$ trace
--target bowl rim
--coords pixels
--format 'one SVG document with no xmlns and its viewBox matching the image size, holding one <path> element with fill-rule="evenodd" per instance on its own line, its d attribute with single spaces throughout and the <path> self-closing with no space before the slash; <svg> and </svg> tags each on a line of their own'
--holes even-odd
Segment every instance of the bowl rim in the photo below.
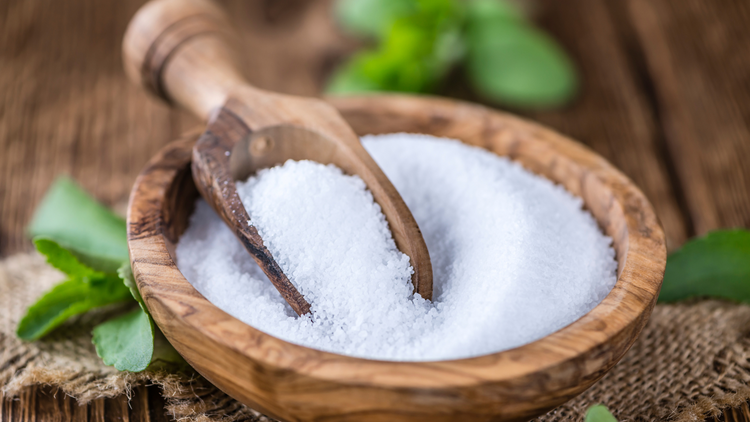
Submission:
<svg viewBox="0 0 750 422">
<path fill-rule="evenodd" d="M 508 381 L 562 365 L 584 355 L 606 354 L 606 344 L 614 337 L 635 332 L 624 349 L 616 351 L 615 359 L 603 369 L 589 364 L 584 375 L 599 378 L 624 355 L 648 319 L 659 293 L 666 263 L 666 248 L 663 230 L 646 196 L 621 172 L 587 147 L 540 125 L 513 115 L 466 102 L 426 96 L 382 94 L 328 99 L 339 109 L 379 106 L 397 114 L 408 110 L 430 108 L 440 115 L 456 118 L 470 112 L 479 113 L 487 119 L 498 119 L 521 128 L 533 137 L 570 159 L 612 191 L 613 203 L 609 206 L 622 206 L 627 228 L 627 246 L 621 261 L 618 253 L 618 275 L 616 284 L 603 300 L 585 315 L 553 333 L 532 342 L 510 349 L 481 356 L 437 361 L 393 361 L 358 358 L 310 348 L 283 340 L 244 323 L 216 307 L 195 290 L 178 269 L 168 250 L 161 227 L 163 218 L 161 211 L 164 192 L 176 172 L 170 177 L 163 161 L 177 150 L 190 145 L 190 140 L 183 139 L 168 144 L 151 160 L 134 184 L 128 207 L 128 245 L 136 282 L 148 306 L 153 300 L 176 315 L 186 305 L 194 308 L 194 312 L 211 316 L 212 325 L 206 325 L 193 315 L 181 321 L 214 341 L 266 366 L 291 371 L 314 378 L 355 385 L 396 388 L 437 388 L 470 386 Z M 159 296 L 158 285 L 165 280 L 190 293 L 188 302 L 177 303 Z M 162 266 L 157 272 L 153 268 L 153 253 L 158 253 Z M 149 230 L 158 231 L 161 235 L 143 236 Z M 159 187 L 163 190 L 145 190 L 145 186 Z M 455 376 L 441 378 L 447 371 Z M 148 209 L 138 209 L 144 203 Z"/>
</svg>

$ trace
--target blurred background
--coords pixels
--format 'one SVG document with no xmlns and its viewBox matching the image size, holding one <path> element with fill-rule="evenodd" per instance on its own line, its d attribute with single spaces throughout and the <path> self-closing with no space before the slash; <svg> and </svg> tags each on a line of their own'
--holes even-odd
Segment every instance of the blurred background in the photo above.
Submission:
<svg viewBox="0 0 750 422">
<path fill-rule="evenodd" d="M 339 5 L 329 0 L 222 0 L 242 35 L 242 66 L 250 82 L 264 89 L 299 95 L 389 90 L 448 96 L 481 103 L 538 121 L 589 146 L 627 174 L 649 196 L 666 230 L 670 251 L 681 245 L 686 239 L 722 227 L 750 227 L 750 2 L 739 0 L 534 0 L 509 2 L 472 0 L 349 1 Z M 157 150 L 199 122 L 185 112 L 172 110 L 127 81 L 121 67 L 120 44 L 126 25 L 144 0 L 0 0 L 0 257 L 33 248 L 23 232 L 32 211 L 56 175 L 69 174 L 104 203 L 123 210 L 135 176 Z M 2 415 L 63 415 L 102 420 L 124 415 L 134 420 L 161 419 L 158 393 L 139 389 L 131 406 L 119 399 L 101 400 L 80 410 L 63 397 L 35 387 L 17 401 L 3 400 Z"/>
</svg>

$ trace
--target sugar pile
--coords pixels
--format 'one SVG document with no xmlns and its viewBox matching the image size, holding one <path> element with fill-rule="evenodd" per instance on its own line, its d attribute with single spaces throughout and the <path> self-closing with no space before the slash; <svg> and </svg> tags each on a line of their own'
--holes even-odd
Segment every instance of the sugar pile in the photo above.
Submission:
<svg viewBox="0 0 750 422">
<path fill-rule="evenodd" d="M 205 202 L 199 201 L 189 227 L 177 246 L 178 266 L 189 281 L 213 304 L 248 324 L 287 341 L 327 351 L 368 358 L 390 360 L 437 360 L 463 358 L 500 351 L 531 342 L 571 323 L 599 303 L 614 286 L 616 265 L 610 239 L 601 233 L 592 216 L 581 208 L 582 201 L 561 188 L 502 157 L 457 141 L 412 134 L 366 136 L 362 142 L 404 198 L 418 222 L 430 252 L 434 275 L 433 303 L 412 294 L 409 259 L 396 248 L 385 220 L 360 178 L 344 175 L 335 167 L 309 162 L 288 162 L 279 167 L 264 170 L 238 186 L 238 192 L 267 246 L 287 275 L 312 306 L 310 315 L 297 317 L 231 233 Z"/>
</svg>

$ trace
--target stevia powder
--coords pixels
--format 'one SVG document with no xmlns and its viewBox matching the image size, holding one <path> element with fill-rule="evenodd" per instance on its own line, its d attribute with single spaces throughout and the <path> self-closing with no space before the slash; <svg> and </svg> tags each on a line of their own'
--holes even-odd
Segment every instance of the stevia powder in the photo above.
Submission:
<svg viewBox="0 0 750 422">
<path fill-rule="evenodd" d="M 429 249 L 434 275 L 433 302 L 412 293 L 410 259 L 396 248 L 383 214 L 360 178 L 343 174 L 338 168 L 307 161 L 288 161 L 284 165 L 261 171 L 236 188 L 266 245 L 286 274 L 311 305 L 311 313 L 300 317 L 295 314 L 231 232 L 203 200 L 199 200 L 190 225 L 177 246 L 178 266 L 189 281 L 212 303 L 245 323 L 284 340 L 322 350 L 365 358 L 406 361 L 457 359 L 496 352 L 531 342 L 572 323 L 599 303 L 616 283 L 616 264 L 610 238 L 602 234 L 591 214 L 582 209 L 582 201 L 546 179 L 533 174 L 505 158 L 452 140 L 413 134 L 392 134 L 363 137 L 363 144 L 395 185 L 417 220 Z"/>
</svg>

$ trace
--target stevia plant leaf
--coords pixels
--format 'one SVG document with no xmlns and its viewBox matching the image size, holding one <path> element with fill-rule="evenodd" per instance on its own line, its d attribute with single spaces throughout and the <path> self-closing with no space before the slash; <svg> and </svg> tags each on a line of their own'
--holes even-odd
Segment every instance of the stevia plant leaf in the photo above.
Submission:
<svg viewBox="0 0 750 422">
<path fill-rule="evenodd" d="M 91 198 L 70 180 L 63 178 L 55 182 L 39 207 L 28 230 L 35 238 L 34 243 L 51 265 L 69 275 L 70 279 L 53 288 L 28 309 L 17 330 L 18 337 L 31 340 L 39 338 L 72 316 L 86 312 L 94 308 L 135 299 L 140 304 L 138 309 L 97 326 L 94 330 L 93 339 L 97 352 L 107 365 L 113 365 L 119 370 L 138 372 L 144 370 L 153 360 L 157 366 L 173 369 L 186 364 L 162 335 L 155 340 L 154 333 L 155 327 L 136 286 L 128 259 L 125 222 Z M 155 341 L 159 352 L 155 354 Z"/>
<path fill-rule="evenodd" d="M 365 64 L 367 53 L 360 53 L 351 58 L 347 63 L 337 69 L 328 81 L 326 91 L 331 94 L 350 94 L 376 91 L 380 88 L 377 83 L 366 76 L 363 68 Z"/>
<path fill-rule="evenodd" d="M 109 257 L 93 255 L 88 253 L 81 252 L 63 243 L 60 245 L 64 247 L 69 251 L 74 255 L 75 255 L 80 262 L 98 271 L 111 274 L 115 274 L 123 261 L 118 258 L 109 258 Z"/>
<path fill-rule="evenodd" d="M 659 300 L 661 302 L 673 302 L 699 296 L 717 297 L 741 302 L 750 303 L 750 232 L 746 230 L 724 230 L 712 232 L 703 237 L 691 240 L 680 249 L 669 256 Z"/>
<path fill-rule="evenodd" d="M 106 365 L 112 366 L 121 371 L 139 372 L 145 370 L 151 362 L 154 350 L 154 326 L 150 317 L 142 308 L 138 307 L 132 311 L 98 325 L 94 328 L 92 341 L 95 346 L 97 354 L 101 357 Z"/>
<path fill-rule="evenodd" d="M 392 22 L 398 17 L 406 13 L 413 8 L 413 0 L 338 0 L 335 5 L 335 14 L 339 23 L 348 31 L 356 35 L 368 37 L 379 38 L 383 37 L 387 32 Z"/>
<path fill-rule="evenodd" d="M 72 279 L 59 284 L 45 294 L 33 305 L 28 309 L 26 314 L 21 320 L 17 328 L 17 336 L 26 340 L 34 340 L 40 338 L 72 316 L 85 312 L 89 309 L 88 305 L 89 285 L 78 279 Z"/>
<path fill-rule="evenodd" d="M 495 24 L 501 19 L 507 19 L 515 21 L 525 21 L 525 17 L 523 13 L 516 4 L 503 0 L 471 0 L 466 2 L 466 14 L 468 19 L 472 24 L 476 24 L 480 21 L 486 21 L 490 24 Z"/>
<path fill-rule="evenodd" d="M 26 340 L 33 340 L 41 338 L 71 317 L 88 311 L 95 308 L 115 303 L 125 302 L 131 300 L 130 293 L 118 277 L 111 275 L 106 275 L 95 283 L 91 283 L 75 278 L 62 282 L 43 295 L 37 302 L 27 309 L 26 315 L 21 319 L 16 332 L 19 337 Z"/>
<path fill-rule="evenodd" d="M 35 237 L 33 242 L 38 252 L 45 256 L 48 264 L 69 276 L 71 279 L 79 279 L 85 282 L 95 279 L 104 278 L 104 273 L 94 270 L 86 265 L 82 264 L 74 254 L 61 246 L 52 239 L 45 237 Z"/>
<path fill-rule="evenodd" d="M 151 369 L 167 369 L 173 371 L 186 370 L 190 368 L 190 366 L 174 348 L 169 342 L 161 331 L 158 326 L 154 325 L 155 329 L 154 334 L 154 348 L 152 360 L 148 368 Z"/>
<path fill-rule="evenodd" d="M 616 418 L 612 414 L 607 407 L 601 404 L 597 404 L 589 408 L 586 413 L 584 422 L 618 422 Z"/>
<path fill-rule="evenodd" d="M 452 66 L 462 60 L 466 50 L 462 33 L 457 26 L 451 26 L 437 34 L 433 49 L 433 61 L 436 68 L 436 72 L 440 78 L 449 71 Z"/>
<path fill-rule="evenodd" d="M 54 182 L 38 207 L 27 230 L 31 236 L 42 236 L 52 239 L 75 254 L 81 262 L 103 272 L 114 273 L 121 263 L 128 260 L 128 256 L 125 221 L 100 204 L 92 198 L 69 178 L 61 177 Z"/>
<path fill-rule="evenodd" d="M 125 286 L 129 289 L 133 298 L 138 302 L 140 306 L 144 311 L 148 313 L 148 309 L 147 309 L 140 293 L 137 286 L 133 275 L 132 268 L 129 262 L 124 262 L 121 266 L 117 271 L 118 275 L 123 282 Z"/>
<path fill-rule="evenodd" d="M 559 46 L 547 35 L 534 27 L 520 21 L 502 16 L 494 19 L 487 17 L 480 19 L 472 19 L 470 14 L 466 31 L 467 53 L 466 67 L 468 78 L 479 94 L 492 101 L 522 108 L 536 108 L 560 105 L 570 100 L 577 90 L 577 75 L 572 63 Z"/>
<path fill-rule="evenodd" d="M 118 270 L 118 275 L 129 289 L 133 297 L 139 304 L 144 313 L 148 314 L 153 330 L 153 349 L 152 358 L 148 368 L 153 369 L 161 368 L 173 371 L 186 369 L 190 367 L 187 363 L 172 346 L 153 321 L 139 291 L 135 282 L 130 263 L 126 261 Z"/>
<path fill-rule="evenodd" d="M 170 370 L 181 370 L 189 368 L 188 364 L 169 342 L 158 327 L 154 322 L 142 298 L 135 282 L 130 263 L 124 263 L 118 271 L 118 274 L 125 284 L 130 290 L 132 295 L 138 302 L 141 308 L 151 319 L 154 328 L 153 339 L 153 354 L 149 369 L 154 369 L 158 368 Z"/>
<path fill-rule="evenodd" d="M 406 21 L 400 20 L 393 24 L 388 37 L 376 50 L 364 51 L 357 54 L 346 63 L 339 72 L 335 73 L 327 91 L 334 93 L 348 93 L 378 91 L 422 92 L 427 91 L 436 79 L 430 65 L 430 58 L 425 56 L 425 52 L 433 48 L 432 42 L 421 28 L 411 25 Z"/>
<path fill-rule="evenodd" d="M 411 0 L 409 12 L 393 20 L 381 42 L 375 49 L 359 52 L 337 71 L 330 80 L 327 91 L 331 93 L 357 93 L 375 91 L 420 92 L 432 92 L 454 63 L 462 57 L 464 49 L 460 28 L 463 14 L 462 8 L 452 0 Z"/>
</svg>

